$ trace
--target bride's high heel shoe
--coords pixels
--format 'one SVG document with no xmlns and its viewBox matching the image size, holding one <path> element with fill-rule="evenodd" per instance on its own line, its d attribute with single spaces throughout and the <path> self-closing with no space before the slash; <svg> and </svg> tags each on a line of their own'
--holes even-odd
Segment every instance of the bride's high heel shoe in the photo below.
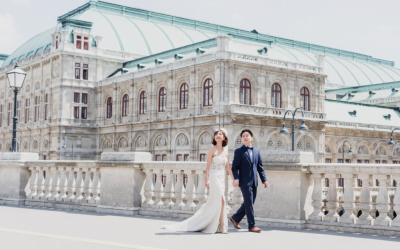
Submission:
<svg viewBox="0 0 400 250">
<path fill-rule="evenodd" d="M 230 233 L 226 230 L 225 231 L 225 227 L 222 227 L 221 229 L 220 223 L 218 226 L 217 233 L 228 234 Z"/>
</svg>

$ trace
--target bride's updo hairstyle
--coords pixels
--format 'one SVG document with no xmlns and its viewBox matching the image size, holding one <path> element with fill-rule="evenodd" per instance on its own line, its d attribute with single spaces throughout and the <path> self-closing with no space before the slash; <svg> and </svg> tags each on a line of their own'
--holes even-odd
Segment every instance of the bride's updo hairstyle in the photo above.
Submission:
<svg viewBox="0 0 400 250">
<path fill-rule="evenodd" d="M 226 147 L 228 145 L 228 141 L 227 132 L 225 129 L 219 129 L 214 132 L 214 136 L 212 140 L 212 143 L 214 146 L 218 144 L 217 143 L 215 140 L 215 136 L 219 133 L 217 132 L 222 132 L 222 133 L 224 136 L 224 140 L 222 142 L 222 147 Z"/>
</svg>

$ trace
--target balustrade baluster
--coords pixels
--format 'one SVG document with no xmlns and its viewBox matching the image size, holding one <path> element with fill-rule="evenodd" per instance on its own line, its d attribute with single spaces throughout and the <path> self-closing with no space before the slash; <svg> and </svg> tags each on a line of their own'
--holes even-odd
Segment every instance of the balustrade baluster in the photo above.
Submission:
<svg viewBox="0 0 400 250">
<path fill-rule="evenodd" d="M 397 217 L 393 219 L 391 226 L 394 227 L 400 227 L 400 187 L 399 189 L 400 181 L 400 174 L 397 174 L 393 175 L 393 179 L 397 182 L 396 192 L 393 201 L 394 206 L 393 209 L 396 213 Z"/>
<path fill-rule="evenodd" d="M 36 194 L 35 199 L 42 199 L 42 198 L 44 195 L 44 188 L 45 188 L 44 184 L 43 167 L 37 167 L 38 171 L 37 186 L 37 196 Z"/>
<path fill-rule="evenodd" d="M 175 200 L 176 200 L 173 207 L 172 208 L 176 210 L 181 210 L 185 205 L 183 201 L 184 193 L 183 179 L 183 175 L 182 171 L 178 169 L 174 169 L 173 171 L 176 175 L 175 192 Z"/>
<path fill-rule="evenodd" d="M 165 201 L 163 207 L 164 208 L 170 209 L 174 204 L 172 200 L 174 197 L 174 192 L 173 181 L 174 183 L 173 176 L 173 170 L 168 169 L 163 171 L 166 173 L 166 184 L 164 190 L 164 195 Z"/>
<path fill-rule="evenodd" d="M 44 185 L 45 187 L 44 191 L 44 195 L 43 199 L 46 200 L 52 196 L 52 191 L 51 193 L 52 187 L 52 177 L 51 168 L 49 167 L 45 167 L 44 169 L 46 172 Z"/>
<path fill-rule="evenodd" d="M 379 180 L 379 191 L 377 196 L 376 203 L 377 203 L 376 208 L 379 212 L 379 216 L 375 219 L 374 225 L 389 226 L 391 225 L 391 219 L 388 215 L 388 214 L 390 210 L 390 199 L 389 197 L 387 188 L 389 180 L 390 179 L 388 175 L 376 175 L 375 178 Z"/>
<path fill-rule="evenodd" d="M 164 203 L 163 203 L 162 199 L 164 195 L 164 189 L 162 181 L 163 170 L 161 169 L 155 169 L 154 168 L 153 173 L 157 175 L 157 176 L 154 188 L 154 194 L 155 200 L 152 206 L 152 207 L 156 208 L 160 208 L 162 207 Z"/>
<path fill-rule="evenodd" d="M 75 188 L 76 198 L 75 196 L 74 202 L 78 202 L 82 201 L 83 197 L 83 185 L 84 185 L 83 181 L 82 172 L 83 172 L 82 168 L 78 168 L 77 171 L 77 175 Z"/>
<path fill-rule="evenodd" d="M 93 170 L 93 179 L 91 188 L 92 192 L 92 196 L 94 196 L 88 202 L 92 204 L 95 204 L 100 202 L 100 196 L 99 198 L 100 190 L 100 184 L 101 186 L 100 179 L 100 170 L 97 168 Z"/>
<path fill-rule="evenodd" d="M 90 168 L 89 168 L 85 170 L 85 177 L 83 189 L 84 197 L 85 202 L 89 202 L 90 201 L 92 197 L 90 196 L 91 192 L 92 181 L 91 180 L 91 172 L 92 172 Z"/>
<path fill-rule="evenodd" d="M 328 215 L 327 213 L 324 219 L 325 220 L 331 222 L 336 222 L 338 221 L 340 217 L 337 212 L 337 208 L 339 207 L 337 191 L 337 180 L 339 176 L 338 174 L 325 174 L 325 177 L 329 179 L 329 187 L 327 197 L 327 201 L 328 199 L 327 205 L 326 205 L 329 210 Z"/>
<path fill-rule="evenodd" d="M 59 168 L 59 169 L 61 173 L 60 181 L 59 185 L 59 189 L 60 193 L 59 193 L 58 197 L 55 197 L 55 200 L 60 201 L 62 201 L 66 199 L 67 197 L 67 193 L 66 195 L 67 189 L 67 171 L 65 167 L 64 167 Z"/>
<path fill-rule="evenodd" d="M 29 169 L 31 170 L 30 185 L 30 194 L 26 197 L 29 199 L 34 199 L 37 195 L 37 186 L 38 172 L 37 167 L 30 167 Z"/>
<path fill-rule="evenodd" d="M 70 167 L 68 168 L 67 169 L 68 173 L 68 177 L 67 188 L 68 195 L 66 199 L 68 201 L 73 201 L 74 197 L 75 199 L 75 193 L 74 195 L 75 189 L 75 183 L 74 168 Z"/>
<path fill-rule="evenodd" d="M 205 186 L 205 177 L 206 175 L 204 170 L 197 170 L 196 172 L 199 176 L 199 181 L 197 191 L 197 198 L 199 202 L 198 203 L 196 207 L 196 210 L 200 209 L 205 203 L 205 202 L 207 198 L 207 190 Z"/>
<path fill-rule="evenodd" d="M 354 186 L 356 178 L 356 175 L 352 174 L 343 174 L 344 182 L 344 192 L 342 200 L 343 200 L 342 207 L 343 207 L 345 212 L 344 213 L 340 218 L 340 222 L 345 223 L 349 223 L 353 224 L 356 222 L 357 218 L 354 214 L 355 205 L 355 201 Z"/>
<path fill-rule="evenodd" d="M 187 202 L 183 208 L 183 210 L 194 211 L 196 204 L 194 203 L 195 193 L 194 178 L 194 174 L 192 170 L 184 170 L 184 171 L 187 175 L 188 180 L 187 183 L 185 193 L 185 197 L 187 201 Z"/>
<path fill-rule="evenodd" d="M 235 204 L 230 211 L 230 215 L 231 214 L 235 212 L 239 209 L 243 202 L 243 198 L 242 193 L 240 187 L 234 187 L 233 192 L 234 199 L 233 199 Z"/>
<path fill-rule="evenodd" d="M 146 176 L 146 179 L 144 187 L 144 195 L 146 199 L 145 200 L 142 204 L 142 207 L 150 207 L 154 203 L 152 199 L 152 198 L 154 194 L 153 190 L 154 190 L 153 186 L 152 177 L 153 172 L 151 169 L 147 169 L 147 168 L 143 170 Z"/>
<path fill-rule="evenodd" d="M 49 200 L 56 200 L 59 195 L 59 185 L 60 181 L 59 176 L 59 172 L 58 167 L 52 167 L 51 170 L 52 178 L 51 183 L 52 181 L 52 188 L 51 190 L 52 196 L 47 199 Z"/>
<path fill-rule="evenodd" d="M 311 220 L 318 221 L 324 220 L 322 219 L 326 216 L 322 213 L 322 207 L 324 206 L 323 199 L 322 186 L 322 182 L 323 174 L 312 174 L 311 176 L 314 180 L 314 186 L 312 196 L 312 205 L 314 209 L 313 213 L 309 216 L 310 221 Z"/>
<path fill-rule="evenodd" d="M 362 186 L 359 201 L 359 208 L 362 212 L 357 221 L 357 224 L 368 225 L 374 224 L 373 223 L 374 219 L 373 218 L 370 214 L 372 207 L 372 199 L 370 191 L 370 187 L 372 183 L 372 176 L 368 174 L 359 174 L 358 177 L 362 182 Z"/>
</svg>

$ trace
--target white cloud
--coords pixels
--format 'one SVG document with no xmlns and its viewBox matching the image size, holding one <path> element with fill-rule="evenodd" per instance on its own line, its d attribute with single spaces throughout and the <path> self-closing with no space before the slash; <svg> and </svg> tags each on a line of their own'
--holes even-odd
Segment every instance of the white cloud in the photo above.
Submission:
<svg viewBox="0 0 400 250">
<path fill-rule="evenodd" d="M 5 54 L 10 53 L 18 47 L 22 38 L 22 34 L 17 30 L 14 18 L 9 14 L 0 14 L 0 32 L 2 39 L 0 39 L 0 53 L 4 53 Z"/>
</svg>

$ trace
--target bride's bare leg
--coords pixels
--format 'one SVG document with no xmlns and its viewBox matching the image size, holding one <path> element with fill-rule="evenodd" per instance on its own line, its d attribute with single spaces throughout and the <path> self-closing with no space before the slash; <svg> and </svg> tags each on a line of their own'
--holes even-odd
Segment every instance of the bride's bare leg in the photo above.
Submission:
<svg viewBox="0 0 400 250">
<path fill-rule="evenodd" d="M 218 220 L 220 220 L 220 224 L 221 230 L 225 230 L 225 226 L 227 225 L 224 225 L 224 219 L 223 215 L 224 217 L 225 201 L 223 196 L 221 196 L 221 200 L 222 204 L 221 209 L 220 219 Z"/>
</svg>

